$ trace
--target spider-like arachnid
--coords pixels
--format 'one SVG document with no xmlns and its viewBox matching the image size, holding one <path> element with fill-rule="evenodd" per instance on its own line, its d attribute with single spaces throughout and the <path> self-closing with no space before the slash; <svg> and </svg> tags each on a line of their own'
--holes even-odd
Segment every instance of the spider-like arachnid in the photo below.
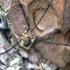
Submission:
<svg viewBox="0 0 70 70">
<path fill-rule="evenodd" d="M 70 46 L 70 44 L 61 44 L 61 43 L 49 42 L 43 39 L 40 38 L 33 37 L 32 33 L 37 26 L 40 22 L 44 16 L 45 14 L 48 10 L 51 5 L 53 0 L 49 4 L 42 16 L 36 25 L 35 25 L 35 27 L 30 31 L 30 26 L 29 23 L 27 22 L 28 28 L 27 31 L 21 35 L 21 40 L 15 45 L 6 51 L 2 53 L 0 53 L 0 55 L 3 55 L 5 53 L 9 52 L 11 49 L 15 48 L 22 40 L 23 46 L 25 47 L 25 49 L 29 48 L 30 49 L 31 46 L 36 54 L 36 53 L 38 60 L 41 65 L 41 63 L 37 54 L 34 48 L 34 43 L 36 41 L 44 42 L 48 44 L 64 45 L 64 46 Z M 2 17 L 0 17 L 0 21 L 5 21 Z M 20 4 L 21 9 L 23 9 L 22 6 L 19 0 L 19 4 Z M 42 67 L 42 70 L 44 70 L 43 65 L 40 66 Z M 5 15 L 5 14 L 2 14 L 3 12 L 0 13 L 1 15 Z M 27 21 L 27 18 L 26 15 L 25 16 L 26 21 Z M 7 25 L 5 22 L 4 22 L 0 24 L 6 24 Z M 2 9 L 0 11 L 2 11 Z M 25 12 L 23 14 L 25 14 Z M 32 41 L 34 39 L 34 41 Z M 24 11 L 22 10 L 22 11 Z M 5 13 L 5 12 L 4 13 Z M 5 16 L 4 16 L 5 17 Z"/>
</svg>

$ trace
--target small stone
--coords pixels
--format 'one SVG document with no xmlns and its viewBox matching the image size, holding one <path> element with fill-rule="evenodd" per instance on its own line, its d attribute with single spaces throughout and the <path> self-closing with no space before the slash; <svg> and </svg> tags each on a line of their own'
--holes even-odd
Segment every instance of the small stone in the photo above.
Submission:
<svg viewBox="0 0 70 70">
<path fill-rule="evenodd" d="M 27 58 L 28 58 L 28 54 L 27 53 L 24 49 L 20 48 L 19 50 L 19 54 L 20 53 L 22 57 Z"/>
<path fill-rule="evenodd" d="M 27 26 L 22 26 L 25 28 Z"/>
<path fill-rule="evenodd" d="M 27 63 L 26 66 L 27 69 L 40 69 L 40 67 L 35 64 Z"/>
</svg>

